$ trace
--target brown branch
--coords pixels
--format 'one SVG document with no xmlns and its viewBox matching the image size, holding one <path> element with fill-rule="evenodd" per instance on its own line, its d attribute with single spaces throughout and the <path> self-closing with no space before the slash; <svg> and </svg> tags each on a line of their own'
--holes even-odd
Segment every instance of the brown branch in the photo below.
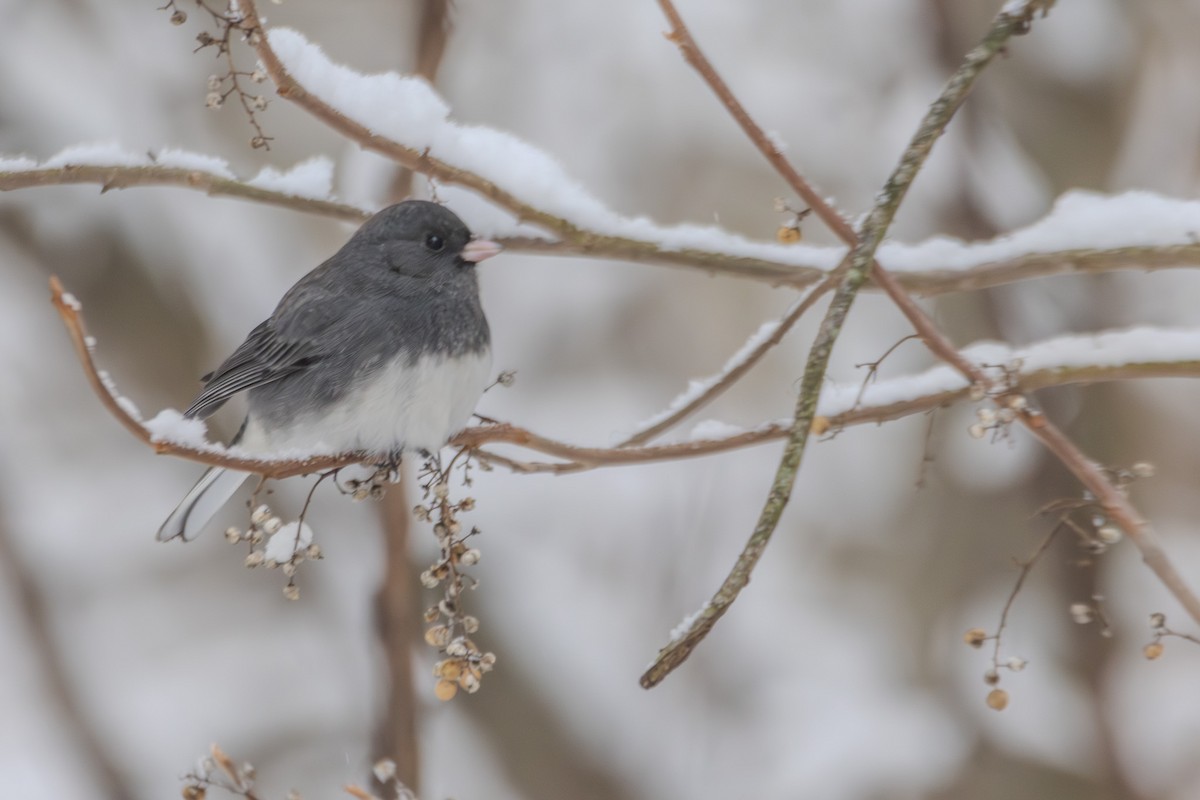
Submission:
<svg viewBox="0 0 1200 800">
<path fill-rule="evenodd" d="M 942 269 L 932 265 L 928 270 L 893 272 L 894 279 L 909 292 L 924 297 L 992 288 L 1025 280 L 1071 274 L 1101 274 L 1115 271 L 1193 268 L 1200 264 L 1200 243 L 1120 247 L 1107 250 L 1076 249 L 1050 252 L 1035 252 L 1000 261 L 984 262 L 962 269 Z M 309 198 L 260 188 L 202 170 L 160 166 L 76 165 L 0 172 L 0 191 L 64 185 L 97 184 L 103 192 L 116 189 L 162 186 L 193 189 L 214 196 L 234 197 L 360 224 L 371 215 L 368 211 L 334 201 Z M 523 236 L 496 237 L 507 251 L 537 254 L 582 256 L 698 270 L 711 274 L 765 282 L 774 286 L 805 288 L 829 276 L 826 270 L 816 265 L 735 255 L 715 250 L 666 248 L 657 242 L 581 233 L 582 238 L 569 241 Z"/>
<path fill-rule="evenodd" d="M 685 660 L 745 588 L 787 505 L 803 456 L 831 352 L 857 295 L 871 274 L 911 323 L 931 351 L 977 382 L 986 387 L 992 384 L 982 369 L 967 361 L 916 304 L 880 266 L 874 257 L 899 207 L 936 142 L 982 72 L 1012 36 L 1027 32 L 1036 8 L 1046 9 L 1054 0 L 1028 0 L 1021 4 L 1006 3 L 995 17 L 983 39 L 967 55 L 925 115 L 919 127 L 890 176 L 858 233 L 806 183 L 754 122 L 699 49 L 671 0 L 658 0 L 672 27 L 668 38 L 678 46 L 685 59 L 700 73 L 730 112 L 775 168 L 829 226 L 852 247 L 838 272 L 845 271 L 819 329 L 806 364 L 793 423 L 767 499 L 755 527 L 732 569 L 713 597 L 681 636 L 664 647 L 641 679 L 642 687 L 652 688 Z"/>
<path fill-rule="evenodd" d="M 358 223 L 365 221 L 371 213 L 350 205 L 259 188 L 243 182 L 200 169 L 162 166 L 78 165 L 0 172 L 0 192 L 37 187 L 78 184 L 100 184 L 101 192 L 143 186 L 171 186 L 195 189 L 211 196 L 229 196 Z"/>
<path fill-rule="evenodd" d="M 605 467 L 705 456 L 768 442 L 787 436 L 788 424 L 770 423 L 727 437 L 642 447 L 585 447 L 554 440 L 503 422 L 468 428 L 451 439 L 450 445 L 473 448 L 481 459 L 520 472 L 572 473 Z M 249 472 L 277 479 L 319 472 L 371 460 L 374 456 L 365 453 L 318 456 L 299 461 L 243 458 L 218 450 L 207 450 L 153 439 L 151 432 L 123 406 L 96 365 L 79 303 L 65 292 L 56 277 L 51 279 L 52 301 L 62 317 L 87 380 L 105 408 L 138 439 L 162 454 L 169 454 L 204 464 Z M 1118 365 L 1050 366 L 1009 376 L 1014 386 L 1026 392 L 1062 386 L 1143 378 L 1200 377 L 1200 360 L 1177 361 L 1149 360 Z M 876 424 L 921 413 L 970 398 L 969 386 L 885 404 L 860 406 L 827 415 L 825 420 L 832 429 L 868 423 Z M 509 444 L 564 460 L 546 463 L 521 461 L 480 447 L 490 444 Z"/>
<path fill-rule="evenodd" d="M 842 288 L 849 288 L 851 299 L 866 277 L 864 266 L 902 312 L 931 351 L 973 382 L 991 391 L 998 404 L 1008 403 L 1013 396 L 1011 387 L 997 387 L 984 370 L 964 357 L 902 286 L 874 257 L 883 235 L 920 168 L 977 77 L 1011 36 L 1026 33 L 1036 11 L 1047 12 L 1054 0 L 1031 0 L 1019 5 L 1005 4 L 984 39 L 969 53 L 923 121 L 863 227 L 864 236 L 857 235 L 847 221 L 813 189 L 756 124 L 699 49 L 671 0 L 658 0 L 672 27 L 669 37 L 699 73 L 765 157 L 826 224 L 852 248 L 851 267 Z M 1200 623 L 1200 602 L 1164 552 L 1152 530 L 1142 521 L 1138 512 L 1095 462 L 1086 457 L 1047 417 L 1020 404 L 1019 420 L 1094 494 L 1109 517 L 1122 527 L 1140 550 L 1146 563 L 1195 620 Z M 667 646 L 643 679 L 643 685 L 653 685 L 684 660 L 722 612 L 702 615 L 682 639 Z M 796 429 L 806 433 L 807 426 L 798 419 Z M 762 546 L 748 556 L 756 561 Z M 736 566 L 731 578 L 742 568 Z"/>
</svg>

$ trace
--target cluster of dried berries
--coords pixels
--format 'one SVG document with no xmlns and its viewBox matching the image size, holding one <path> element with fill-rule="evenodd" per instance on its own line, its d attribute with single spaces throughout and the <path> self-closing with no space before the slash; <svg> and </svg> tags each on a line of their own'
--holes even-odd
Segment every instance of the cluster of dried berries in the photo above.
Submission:
<svg viewBox="0 0 1200 800">
<path fill-rule="evenodd" d="M 1165 613 L 1156 612 L 1151 614 L 1149 620 L 1153 635 L 1153 640 L 1143 648 L 1143 656 L 1149 660 L 1154 660 L 1162 656 L 1165 649 L 1162 639 L 1169 637 L 1175 637 L 1196 644 L 1200 644 L 1200 637 L 1176 631 L 1167 626 Z"/>
<path fill-rule="evenodd" d="M 1014 656 L 1001 661 L 999 657 L 999 634 L 989 634 L 981 628 L 972 628 L 965 633 L 963 637 L 964 643 L 976 649 L 981 649 L 987 641 L 995 641 L 995 646 L 992 659 L 992 665 L 984 674 L 984 683 L 992 687 L 986 698 L 986 703 L 988 707 L 998 711 L 1007 707 L 1008 701 L 1008 693 L 999 687 L 1001 669 L 1013 672 L 1021 672 L 1028 663 L 1024 658 Z"/>
<path fill-rule="evenodd" d="M 250 141 L 252 148 L 269 150 L 272 137 L 266 136 L 255 113 L 264 110 L 268 104 L 267 96 L 249 91 L 243 81 L 247 80 L 256 84 L 263 84 L 268 76 L 261 63 L 252 71 L 239 70 L 234 59 L 231 46 L 236 32 L 239 39 L 252 47 L 258 45 L 261 35 L 259 30 L 238 8 L 236 0 L 230 0 L 223 11 L 213 7 L 205 0 L 195 0 L 195 6 L 208 16 L 214 31 L 204 29 L 196 35 L 197 51 L 214 48 L 216 57 L 226 63 L 225 73 L 209 75 L 205 100 L 207 108 L 220 109 L 231 95 L 237 98 L 254 131 Z M 168 0 L 159 10 L 169 11 L 171 24 L 182 25 L 189 19 L 187 13 L 177 6 L 176 0 Z"/>
<path fill-rule="evenodd" d="M 313 535 L 312 529 L 303 521 L 303 513 L 300 520 L 286 523 L 264 503 L 256 507 L 251 514 L 249 527 L 244 530 L 234 527 L 228 528 L 225 533 L 226 540 L 233 544 L 248 543 L 251 548 L 244 561 L 247 568 L 263 566 L 269 569 L 279 568 L 288 579 L 283 591 L 286 598 L 293 601 L 299 598 L 299 586 L 294 582 L 299 565 L 303 562 L 323 559 L 321 548 L 312 541 Z"/>
<path fill-rule="evenodd" d="M 251 800 L 257 796 L 254 790 L 256 774 L 254 766 L 248 762 L 237 764 L 214 743 L 210 749 L 210 754 L 200 759 L 196 769 L 184 776 L 184 785 L 181 793 L 184 800 L 205 800 L 209 788 L 216 788 L 233 795 L 243 797 Z M 286 800 L 302 800 L 301 794 L 291 789 L 286 796 Z"/>
<path fill-rule="evenodd" d="M 461 690 L 472 693 L 478 690 L 483 674 L 491 670 L 495 662 L 495 654 L 481 651 L 470 636 L 479 630 L 479 620 L 463 611 L 463 593 L 479 585 L 476 580 L 465 574 L 464 569 L 478 563 L 481 555 L 479 550 L 469 545 L 469 540 L 480 533 L 477 527 L 464 532 L 458 516 L 475 508 L 475 500 L 469 496 L 457 501 L 451 500 L 448 479 L 455 465 L 454 461 L 444 470 L 432 458 L 424 467 L 419 479 L 423 494 L 421 503 L 414 507 L 413 514 L 421 521 L 432 521 L 439 548 L 438 559 L 421 574 L 421 582 L 427 589 L 442 588 L 444 597 L 436 604 L 425 611 L 424 620 L 429 626 L 425 633 L 425 641 L 445 656 L 433 668 L 436 679 L 435 694 L 440 700 L 450 700 Z M 469 459 L 462 464 L 464 484 L 470 486 Z"/>
<path fill-rule="evenodd" d="M 981 439 L 991 432 L 993 441 L 1000 439 L 1007 435 L 1011 425 L 1016 419 L 1018 415 L 1028 409 L 1028 400 L 1021 394 L 1009 394 L 1002 399 L 998 408 L 994 408 L 987 406 L 981 407 L 976 411 L 977 421 L 968 428 L 968 432 L 972 438 Z"/>
</svg>

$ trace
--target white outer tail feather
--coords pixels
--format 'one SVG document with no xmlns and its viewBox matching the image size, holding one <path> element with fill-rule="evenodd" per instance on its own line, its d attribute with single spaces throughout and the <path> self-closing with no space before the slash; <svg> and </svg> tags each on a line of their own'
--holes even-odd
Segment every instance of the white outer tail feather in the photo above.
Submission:
<svg viewBox="0 0 1200 800">
<path fill-rule="evenodd" d="M 251 474 L 217 467 L 212 467 L 205 473 L 161 526 L 156 537 L 159 541 L 167 541 L 177 537 L 190 542 L 199 534 L 212 518 L 232 497 Z"/>
</svg>

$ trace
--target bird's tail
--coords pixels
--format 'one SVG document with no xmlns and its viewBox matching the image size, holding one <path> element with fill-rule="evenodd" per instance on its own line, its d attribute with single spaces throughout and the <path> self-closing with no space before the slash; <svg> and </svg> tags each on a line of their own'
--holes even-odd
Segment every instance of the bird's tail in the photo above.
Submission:
<svg viewBox="0 0 1200 800">
<path fill-rule="evenodd" d="M 159 542 L 181 537 L 185 542 L 194 539 L 217 512 L 234 495 L 250 474 L 217 467 L 209 468 L 161 526 L 156 535 Z"/>
</svg>

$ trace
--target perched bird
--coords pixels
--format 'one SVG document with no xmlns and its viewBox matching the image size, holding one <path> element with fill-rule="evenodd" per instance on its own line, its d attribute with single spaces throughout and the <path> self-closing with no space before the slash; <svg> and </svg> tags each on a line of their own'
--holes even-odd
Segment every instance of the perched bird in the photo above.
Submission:
<svg viewBox="0 0 1200 800">
<path fill-rule="evenodd" d="M 394 461 L 405 451 L 437 451 L 466 424 L 490 377 L 490 333 L 480 300 L 475 264 L 500 252 L 499 244 L 475 238 L 455 214 L 434 202 L 408 201 L 384 209 L 368 220 L 336 254 L 301 279 L 283 297 L 276 308 L 217 369 L 203 378 L 205 385 L 184 416 L 205 419 L 235 394 L 246 391 L 248 413 L 233 443 L 254 454 L 367 452 Z M 193 539 L 250 475 L 215 467 L 208 470 L 158 530 L 158 540 Z"/>
</svg>

